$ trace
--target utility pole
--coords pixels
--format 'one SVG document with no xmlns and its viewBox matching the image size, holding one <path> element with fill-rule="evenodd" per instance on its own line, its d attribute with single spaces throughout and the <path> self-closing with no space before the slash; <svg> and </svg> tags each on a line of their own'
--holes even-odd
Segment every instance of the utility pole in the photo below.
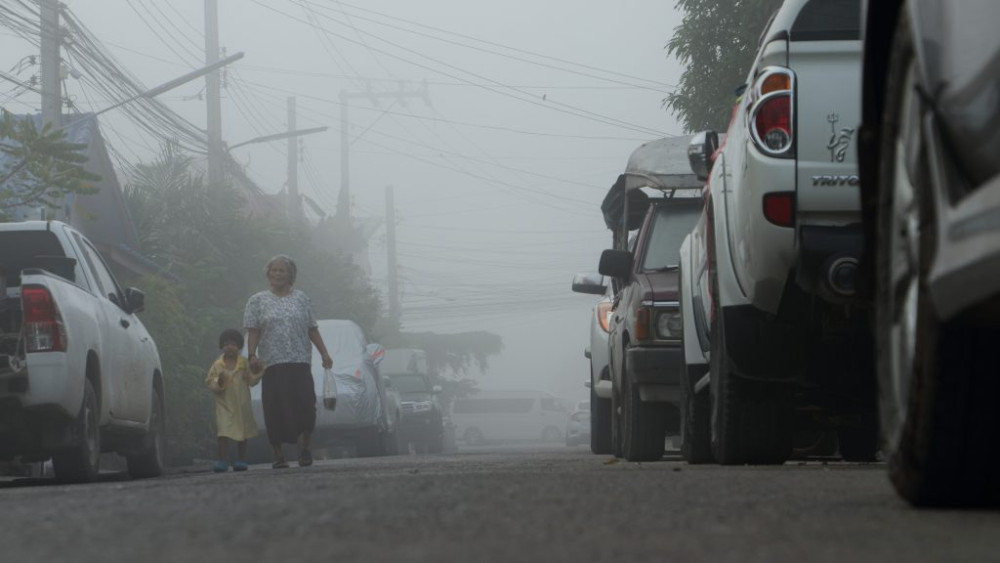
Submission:
<svg viewBox="0 0 1000 563">
<path fill-rule="evenodd" d="M 208 152 L 207 157 L 209 186 L 218 186 L 223 180 L 223 157 L 221 120 L 220 81 L 218 70 L 214 70 L 206 75 L 207 131 Z M 211 65 L 219 60 L 218 16 L 218 0 L 205 0 L 205 34 L 206 40 L 205 47 L 206 65 Z"/>
<path fill-rule="evenodd" d="M 388 315 L 394 326 L 398 326 L 401 316 L 399 297 L 396 246 L 394 199 L 393 185 L 385 188 L 386 209 L 387 265 Z"/>
<path fill-rule="evenodd" d="M 302 209 L 299 196 L 297 176 L 298 162 L 298 137 L 289 137 L 288 142 L 287 201 L 286 208 L 288 217 L 291 219 L 293 225 L 298 225 L 302 214 Z M 296 130 L 296 101 L 294 96 L 288 98 L 287 102 L 288 114 L 288 130 L 290 133 Z"/>
<path fill-rule="evenodd" d="M 430 105 L 426 84 L 419 90 L 406 91 L 402 87 L 396 92 L 374 92 L 370 91 L 358 92 L 340 91 L 339 98 L 341 109 L 341 187 L 338 197 L 337 208 L 335 216 L 345 224 L 349 224 L 350 216 L 350 195 L 349 152 L 350 141 L 348 128 L 349 104 L 351 99 L 361 98 L 368 99 L 377 107 L 379 98 L 390 98 L 398 100 L 405 105 L 404 98 L 423 98 L 428 105 Z"/>
<path fill-rule="evenodd" d="M 43 126 L 49 124 L 56 128 L 61 127 L 62 105 L 62 99 L 60 79 L 60 33 L 58 0 L 40 0 L 40 59 L 42 120 Z"/>
</svg>

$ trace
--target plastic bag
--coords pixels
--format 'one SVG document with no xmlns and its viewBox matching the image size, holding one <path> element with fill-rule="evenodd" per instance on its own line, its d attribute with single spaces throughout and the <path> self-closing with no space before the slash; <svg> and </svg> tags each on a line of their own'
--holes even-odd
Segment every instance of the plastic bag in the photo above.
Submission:
<svg viewBox="0 0 1000 563">
<path fill-rule="evenodd" d="M 337 401 L 337 388 L 336 377 L 332 369 L 326 369 L 324 372 L 323 397 L 323 404 L 326 409 L 331 410 L 335 409 Z"/>
</svg>

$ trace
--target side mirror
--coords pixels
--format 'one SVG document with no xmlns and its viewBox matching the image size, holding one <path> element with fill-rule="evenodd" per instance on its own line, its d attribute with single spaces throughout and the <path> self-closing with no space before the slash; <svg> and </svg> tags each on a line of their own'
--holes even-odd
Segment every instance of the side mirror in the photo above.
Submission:
<svg viewBox="0 0 1000 563">
<path fill-rule="evenodd" d="M 592 355 L 591 354 L 591 350 L 590 346 L 586 346 L 584 351 L 584 355 L 586 359 L 591 359 Z"/>
<path fill-rule="evenodd" d="M 629 251 L 609 249 L 603 251 L 599 263 L 599 272 L 604 275 L 622 279 L 628 278 L 630 274 L 632 263 L 632 257 Z"/>
<path fill-rule="evenodd" d="M 716 131 L 703 131 L 695 134 L 692 138 L 688 148 L 688 155 L 689 163 L 693 172 L 700 181 L 706 181 L 712 167 L 712 157 L 719 146 L 719 137 Z"/>
<path fill-rule="evenodd" d="M 432 388 L 432 393 L 437 394 L 441 393 L 442 391 L 442 387 L 439 385 L 434 385 Z"/>
<path fill-rule="evenodd" d="M 584 382 L 584 384 L 585 388 L 589 389 L 592 388 L 592 383 L 589 379 Z"/>
<path fill-rule="evenodd" d="M 586 273 L 579 273 L 574 276 L 572 283 L 572 291 L 579 293 L 599 295 L 603 295 L 608 287 L 604 283 L 604 279 L 600 274 Z"/>
<path fill-rule="evenodd" d="M 144 301 L 145 293 L 134 287 L 125 288 L 125 308 L 131 313 L 137 313 L 144 310 Z"/>
</svg>

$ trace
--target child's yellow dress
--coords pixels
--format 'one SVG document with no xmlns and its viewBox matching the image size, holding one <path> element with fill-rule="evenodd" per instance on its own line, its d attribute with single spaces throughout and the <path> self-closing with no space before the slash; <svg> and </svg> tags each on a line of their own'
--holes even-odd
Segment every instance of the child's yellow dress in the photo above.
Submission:
<svg viewBox="0 0 1000 563">
<path fill-rule="evenodd" d="M 217 429 L 217 437 L 225 437 L 239 442 L 257 436 L 259 432 L 251 409 L 250 388 L 258 383 L 263 375 L 263 370 L 255 375 L 250 371 L 248 359 L 238 355 L 235 369 L 228 369 L 225 365 L 224 357 L 220 356 L 210 369 L 206 379 L 207 387 L 214 391 L 215 398 Z"/>
</svg>

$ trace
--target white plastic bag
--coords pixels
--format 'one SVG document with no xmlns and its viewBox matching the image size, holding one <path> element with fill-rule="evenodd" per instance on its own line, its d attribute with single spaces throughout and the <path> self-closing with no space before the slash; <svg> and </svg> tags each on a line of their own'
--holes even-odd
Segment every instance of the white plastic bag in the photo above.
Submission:
<svg viewBox="0 0 1000 563">
<path fill-rule="evenodd" d="M 326 369 L 324 373 L 323 396 L 323 404 L 326 409 L 331 410 L 335 409 L 337 401 L 337 388 L 336 377 L 332 369 Z"/>
</svg>

